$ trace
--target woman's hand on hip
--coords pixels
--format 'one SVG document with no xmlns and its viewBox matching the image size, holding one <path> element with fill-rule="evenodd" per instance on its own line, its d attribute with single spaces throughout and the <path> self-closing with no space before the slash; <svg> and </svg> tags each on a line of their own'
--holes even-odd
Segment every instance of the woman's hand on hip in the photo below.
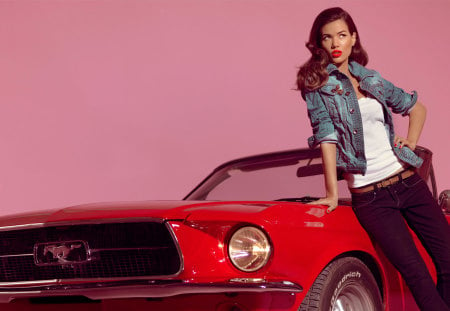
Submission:
<svg viewBox="0 0 450 311">
<path fill-rule="evenodd" d="M 338 198 L 336 197 L 327 197 L 314 201 L 313 201 L 307 204 L 318 205 L 323 205 L 328 206 L 327 213 L 329 213 L 336 209 L 338 204 Z"/>
<path fill-rule="evenodd" d="M 411 141 L 406 138 L 401 137 L 396 135 L 394 139 L 394 147 L 403 148 L 401 147 L 405 146 L 409 147 L 412 151 L 413 150 L 416 148 L 416 143 Z"/>
</svg>

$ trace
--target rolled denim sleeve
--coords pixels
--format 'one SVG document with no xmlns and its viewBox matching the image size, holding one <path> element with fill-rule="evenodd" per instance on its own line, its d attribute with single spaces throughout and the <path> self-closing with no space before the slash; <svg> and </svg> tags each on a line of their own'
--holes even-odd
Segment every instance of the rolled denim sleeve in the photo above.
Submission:
<svg viewBox="0 0 450 311">
<path fill-rule="evenodd" d="M 387 105 L 391 108 L 394 113 L 401 114 L 404 116 L 408 115 L 416 103 L 417 101 L 417 92 L 412 90 L 412 93 L 406 93 L 402 88 L 397 87 L 387 80 L 383 79 L 383 84 L 385 95 Z"/>
<path fill-rule="evenodd" d="M 337 143 L 337 138 L 334 126 L 327 109 L 321 97 L 317 91 L 312 91 L 305 94 L 304 95 L 307 105 L 308 114 L 313 132 L 312 136 L 308 138 L 308 143 L 309 147 L 313 149 L 321 143 L 327 142 L 328 143 Z"/>
</svg>

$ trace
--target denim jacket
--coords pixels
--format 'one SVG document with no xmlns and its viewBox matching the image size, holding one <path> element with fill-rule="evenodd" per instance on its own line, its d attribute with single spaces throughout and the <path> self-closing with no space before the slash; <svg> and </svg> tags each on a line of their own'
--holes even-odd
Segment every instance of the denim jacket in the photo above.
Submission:
<svg viewBox="0 0 450 311">
<path fill-rule="evenodd" d="M 326 142 L 335 143 L 337 147 L 337 168 L 342 172 L 365 174 L 367 166 L 364 149 L 363 126 L 360 111 L 356 94 L 349 78 L 338 70 L 335 65 L 329 64 L 327 68 L 329 76 L 327 83 L 323 86 L 315 90 L 302 92 L 302 97 L 306 100 L 308 113 L 314 133 L 308 140 L 309 148 L 314 148 L 320 144 Z M 405 146 L 402 148 L 394 147 L 394 127 L 391 111 L 406 116 L 411 111 L 417 100 L 417 94 L 414 90 L 411 95 L 386 80 L 376 71 L 367 69 L 352 60 L 349 64 L 349 70 L 359 81 L 360 87 L 367 95 L 376 99 L 381 103 L 385 118 L 385 128 L 394 152 L 399 159 L 415 167 L 419 167 L 423 161 L 412 150 Z"/>
</svg>

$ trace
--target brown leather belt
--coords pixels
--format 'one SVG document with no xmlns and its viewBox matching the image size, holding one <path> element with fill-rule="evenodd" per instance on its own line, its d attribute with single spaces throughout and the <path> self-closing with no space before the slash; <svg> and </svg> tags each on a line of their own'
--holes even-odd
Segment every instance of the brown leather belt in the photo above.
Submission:
<svg viewBox="0 0 450 311">
<path fill-rule="evenodd" d="M 379 188 L 384 188 L 395 184 L 402 180 L 407 178 L 415 174 L 415 170 L 411 168 L 409 168 L 395 175 L 389 177 L 378 182 L 371 184 L 370 185 L 358 188 L 349 188 L 350 192 L 353 193 L 363 193 L 375 190 Z"/>
</svg>

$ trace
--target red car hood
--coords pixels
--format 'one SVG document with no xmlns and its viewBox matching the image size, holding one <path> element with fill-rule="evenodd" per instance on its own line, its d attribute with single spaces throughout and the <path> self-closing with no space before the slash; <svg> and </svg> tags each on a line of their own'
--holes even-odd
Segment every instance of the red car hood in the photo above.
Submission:
<svg viewBox="0 0 450 311">
<path fill-rule="evenodd" d="M 32 224 L 36 225 L 61 222 L 113 219 L 122 218 L 139 218 L 143 217 L 163 219 L 177 219 L 182 220 L 187 218 L 191 215 L 203 215 L 207 214 L 211 216 L 217 216 L 227 214 L 233 214 L 238 213 L 250 216 L 260 212 L 275 204 L 258 202 L 214 202 L 192 201 L 144 201 L 142 202 L 124 202 L 102 203 L 87 204 L 75 206 L 54 210 L 41 211 L 10 215 L 0 217 L 0 228 L 11 227 L 11 228 L 25 226 Z"/>
</svg>

